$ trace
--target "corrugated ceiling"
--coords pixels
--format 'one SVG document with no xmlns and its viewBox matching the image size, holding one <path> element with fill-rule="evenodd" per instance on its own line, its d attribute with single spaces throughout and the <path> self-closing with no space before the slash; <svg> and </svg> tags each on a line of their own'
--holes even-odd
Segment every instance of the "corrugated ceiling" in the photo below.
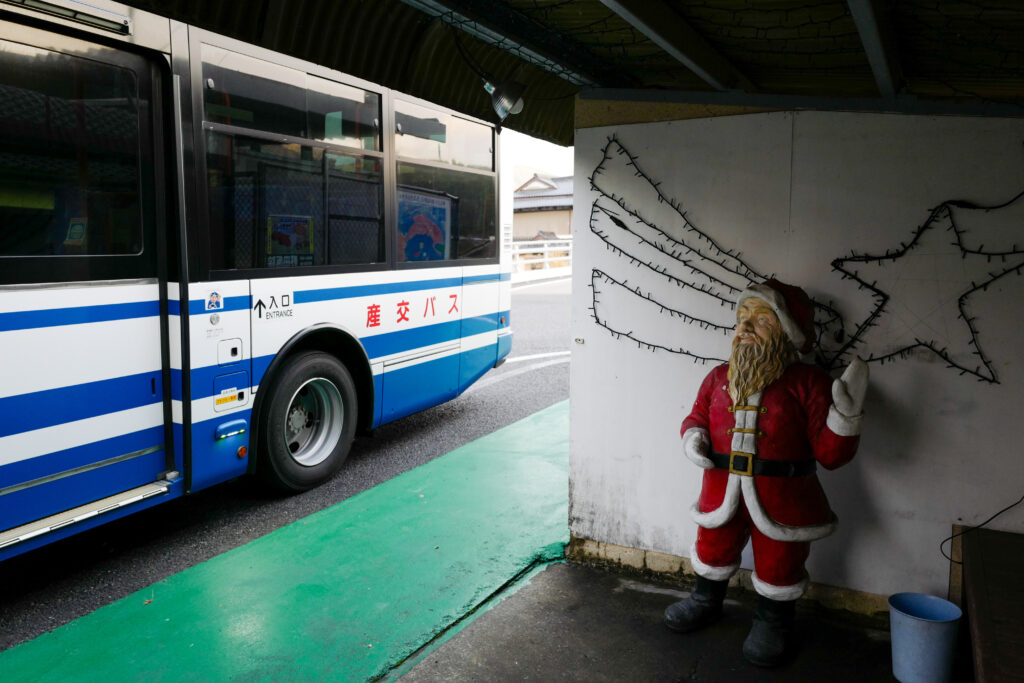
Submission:
<svg viewBox="0 0 1024 683">
<path fill-rule="evenodd" d="M 226 0 L 132 0 L 129 4 L 324 65 L 489 120 L 496 120 L 480 75 L 481 71 L 499 82 L 512 76 L 526 86 L 524 110 L 504 122 L 510 128 L 561 144 L 572 144 L 574 97 L 582 87 L 614 88 L 617 98 L 630 91 L 643 92 L 641 99 L 657 101 L 657 93 L 728 93 L 734 103 L 744 105 L 743 94 L 850 98 L 917 97 L 978 104 L 1024 105 L 1024 3 L 1017 0 L 700 0 L 254 0 L 246 3 Z"/>
</svg>

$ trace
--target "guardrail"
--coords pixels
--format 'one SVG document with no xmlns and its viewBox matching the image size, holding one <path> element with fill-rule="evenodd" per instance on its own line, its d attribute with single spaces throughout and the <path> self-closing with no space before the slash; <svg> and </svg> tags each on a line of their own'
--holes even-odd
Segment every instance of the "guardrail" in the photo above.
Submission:
<svg viewBox="0 0 1024 683">
<path fill-rule="evenodd" d="M 523 241 L 513 242 L 511 246 L 513 273 L 531 273 L 539 275 L 536 271 L 547 271 L 555 269 L 568 271 L 571 267 L 572 255 L 572 240 L 549 240 L 545 241 Z"/>
</svg>

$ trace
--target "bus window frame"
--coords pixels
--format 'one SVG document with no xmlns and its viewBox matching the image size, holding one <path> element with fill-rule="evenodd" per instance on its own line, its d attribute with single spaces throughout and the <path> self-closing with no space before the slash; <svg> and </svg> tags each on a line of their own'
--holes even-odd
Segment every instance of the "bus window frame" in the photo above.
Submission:
<svg viewBox="0 0 1024 683">
<path fill-rule="evenodd" d="M 393 244 L 394 270 L 405 270 L 426 269 L 457 266 L 476 266 L 501 264 L 501 230 L 500 226 L 501 204 L 499 176 L 498 171 L 500 167 L 499 144 L 500 137 L 496 126 L 486 121 L 480 120 L 403 93 L 392 93 L 390 137 L 398 135 L 394 121 L 395 101 L 406 102 L 474 123 L 485 125 L 491 131 L 492 157 L 492 169 L 488 171 L 483 169 L 457 166 L 446 162 L 431 162 L 409 157 L 402 157 L 394 153 L 395 143 L 389 145 L 392 152 L 391 170 L 395 175 L 394 209 L 395 223 L 390 230 L 389 239 Z M 492 235 L 496 245 L 494 256 L 486 259 L 466 258 L 435 261 L 397 261 L 397 190 L 398 186 L 397 171 L 399 162 L 491 177 L 494 186 L 495 206 L 495 223 Z"/>
<path fill-rule="evenodd" d="M 148 111 L 138 115 L 138 166 L 137 173 L 142 249 L 134 254 L 32 255 L 0 256 L 0 285 L 93 282 L 123 280 L 156 279 L 165 275 L 164 245 L 166 240 L 167 202 L 159 190 L 166 185 L 164 148 L 166 143 L 159 131 L 166 126 L 164 90 L 171 79 L 165 62 L 137 49 L 130 43 L 107 40 L 91 35 L 84 38 L 54 31 L 53 27 L 41 28 L 6 22 L 0 17 L 0 39 L 28 46 L 131 71 L 137 79 L 139 101 L 148 102 Z"/>
<path fill-rule="evenodd" d="M 498 133 L 493 124 L 322 66 L 189 25 L 189 48 L 191 104 L 197 212 L 189 230 L 190 257 L 189 280 L 194 282 L 273 278 L 486 265 L 500 264 L 500 217 Z M 208 130 L 323 148 L 329 150 L 382 158 L 383 217 L 385 259 L 379 263 L 227 269 L 213 269 L 210 260 L 210 226 L 206 134 Z M 397 262 L 397 166 L 399 159 L 395 153 L 395 100 L 404 101 L 485 126 L 491 131 L 493 165 L 490 171 L 460 167 L 445 163 L 437 164 L 439 168 L 490 176 L 494 184 L 495 198 L 495 222 L 493 234 L 496 245 L 495 256 L 485 259 L 466 258 L 426 262 Z M 381 104 L 380 151 L 364 150 L 323 141 L 294 137 L 205 120 L 202 72 L 202 44 L 240 53 L 245 56 L 306 73 L 313 76 L 378 94 Z M 429 165 L 419 160 L 403 159 L 411 163 Z"/>
</svg>

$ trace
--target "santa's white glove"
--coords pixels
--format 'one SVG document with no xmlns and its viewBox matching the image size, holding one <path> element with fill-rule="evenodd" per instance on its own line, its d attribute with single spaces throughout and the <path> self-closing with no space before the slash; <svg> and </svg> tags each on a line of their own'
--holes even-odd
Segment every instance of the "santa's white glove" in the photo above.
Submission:
<svg viewBox="0 0 1024 683">
<path fill-rule="evenodd" d="M 709 443 L 706 429 L 696 427 L 692 427 L 683 434 L 683 444 L 684 452 L 689 459 L 701 468 L 710 469 L 714 467 L 714 463 L 705 455 L 709 447 Z"/>
<path fill-rule="evenodd" d="M 865 362 L 857 358 L 846 368 L 841 377 L 834 381 L 832 387 L 833 404 L 830 408 L 827 422 L 828 426 L 832 431 L 841 436 L 852 436 L 860 434 L 860 425 L 869 376 L 869 369 Z"/>
</svg>

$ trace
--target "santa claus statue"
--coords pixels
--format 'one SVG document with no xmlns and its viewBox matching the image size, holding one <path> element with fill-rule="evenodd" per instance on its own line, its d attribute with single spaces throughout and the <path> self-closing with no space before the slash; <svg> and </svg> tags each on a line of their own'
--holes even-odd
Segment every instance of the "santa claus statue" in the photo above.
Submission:
<svg viewBox="0 0 1024 683">
<path fill-rule="evenodd" d="M 783 663 L 793 651 L 792 626 L 795 603 L 810 583 L 804 567 L 811 541 L 830 535 L 838 524 L 816 475 L 818 465 L 831 470 L 852 460 L 858 444 L 868 376 L 867 364 L 856 359 L 836 381 L 819 367 L 799 361 L 810 353 L 814 336 L 812 304 L 803 290 L 772 279 L 744 290 L 737 299 L 737 323 L 729 362 L 713 369 L 702 383 L 692 411 L 682 424 L 683 449 L 688 458 L 704 470 L 701 494 L 690 512 L 699 529 L 689 556 L 698 580 L 691 596 L 666 608 L 665 623 L 674 631 L 689 632 L 713 622 L 721 613 L 728 580 L 738 570 L 742 550 L 750 538 L 754 560 L 753 585 L 760 597 L 752 627 L 743 645 L 743 655 L 755 665 L 774 666 Z"/>
</svg>

